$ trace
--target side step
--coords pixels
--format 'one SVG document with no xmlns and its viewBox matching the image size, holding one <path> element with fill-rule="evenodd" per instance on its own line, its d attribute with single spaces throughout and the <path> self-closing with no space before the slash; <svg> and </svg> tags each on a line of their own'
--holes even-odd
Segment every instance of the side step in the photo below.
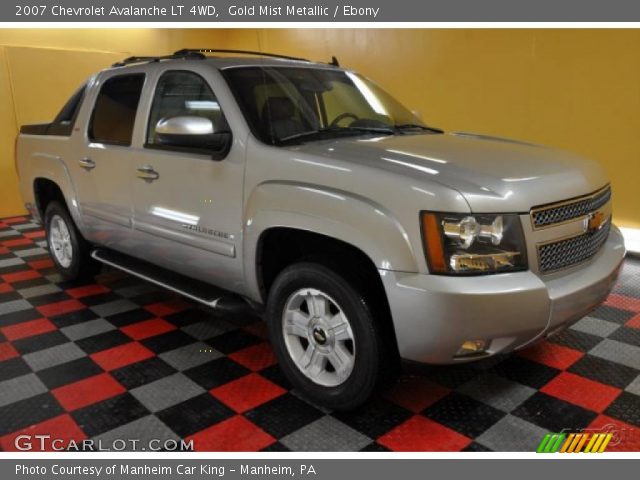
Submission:
<svg viewBox="0 0 640 480">
<path fill-rule="evenodd" d="M 91 257 L 100 262 L 182 295 L 212 308 L 219 307 L 222 299 L 231 297 L 239 300 L 246 305 L 240 298 L 233 294 L 201 281 L 193 279 L 121 253 L 106 249 L 96 249 L 91 252 Z"/>
</svg>

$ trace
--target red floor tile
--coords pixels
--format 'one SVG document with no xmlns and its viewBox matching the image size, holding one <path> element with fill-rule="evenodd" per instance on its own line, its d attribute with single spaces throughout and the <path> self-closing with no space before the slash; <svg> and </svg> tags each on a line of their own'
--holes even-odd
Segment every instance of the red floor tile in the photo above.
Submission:
<svg viewBox="0 0 640 480">
<path fill-rule="evenodd" d="M 31 239 L 22 237 L 21 238 L 8 240 L 1 242 L 2 246 L 10 248 L 11 247 L 21 246 L 26 245 L 31 245 L 34 243 Z"/>
<path fill-rule="evenodd" d="M 276 364 L 277 360 L 270 345 L 267 343 L 261 343 L 233 353 L 229 355 L 229 358 L 251 370 L 258 371 Z"/>
<path fill-rule="evenodd" d="M 5 247 L 1 246 L 0 247 L 0 254 L 3 255 L 7 254 L 11 252 L 11 250 Z"/>
<path fill-rule="evenodd" d="M 25 223 L 29 221 L 29 218 L 25 216 L 17 216 L 15 217 L 3 218 L 3 223 L 7 224 L 7 225 L 19 223 Z"/>
<path fill-rule="evenodd" d="M 625 325 L 632 328 L 640 329 L 640 314 L 638 314 L 633 317 L 627 321 Z"/>
<path fill-rule="evenodd" d="M 263 339 L 268 340 L 268 327 L 266 322 L 256 322 L 249 325 L 244 326 L 243 329 L 249 333 L 255 336 Z"/>
<path fill-rule="evenodd" d="M 640 313 L 640 299 L 617 294 L 610 294 L 606 301 L 605 305 L 629 311 Z"/>
<path fill-rule="evenodd" d="M 287 392 L 282 388 L 257 374 L 253 373 L 211 390 L 209 393 L 239 413 L 242 413 L 265 403 Z"/>
<path fill-rule="evenodd" d="M 412 376 L 413 377 L 402 378 L 391 390 L 386 393 L 386 397 L 395 403 L 403 407 L 416 413 L 423 410 L 448 394 L 450 390 L 444 387 L 423 378 Z"/>
<path fill-rule="evenodd" d="M 111 290 L 104 285 L 95 284 L 69 289 L 65 292 L 70 296 L 77 299 L 82 298 L 88 296 L 100 294 L 109 292 Z"/>
<path fill-rule="evenodd" d="M 168 315 L 184 310 L 189 307 L 188 303 L 181 299 L 172 300 L 148 305 L 143 308 L 157 316 L 163 316 Z"/>
<path fill-rule="evenodd" d="M 104 373 L 77 382 L 54 389 L 52 393 L 65 410 L 72 411 L 104 400 L 125 392 L 127 390 L 108 373 Z"/>
<path fill-rule="evenodd" d="M 600 415 L 589 425 L 588 429 L 592 429 L 599 432 L 609 432 L 613 433 L 613 437 L 606 449 L 606 452 L 636 452 L 640 451 L 640 428 L 610 417 L 604 415 Z"/>
<path fill-rule="evenodd" d="M 531 347 L 521 350 L 518 354 L 523 357 L 555 368 L 564 370 L 569 367 L 584 355 L 582 352 L 563 346 L 548 342 L 544 342 Z"/>
<path fill-rule="evenodd" d="M 609 406 L 621 392 L 620 389 L 607 385 L 567 372 L 562 372 L 539 390 L 547 394 L 561 399 L 571 403 L 597 412 L 601 412 Z"/>
<path fill-rule="evenodd" d="M 459 451 L 471 443 L 471 439 L 427 418 L 416 415 L 387 433 L 378 439 L 378 443 L 394 451 Z"/>
<path fill-rule="evenodd" d="M 1 278 L 6 282 L 10 283 L 14 283 L 22 281 L 29 280 L 36 278 L 42 277 L 42 274 L 35 270 L 24 270 L 26 271 L 21 271 L 13 273 L 7 274 L 2 275 Z"/>
<path fill-rule="evenodd" d="M 203 430 L 186 438 L 187 441 L 194 440 L 194 450 L 201 451 L 257 451 L 266 447 L 275 442 L 275 439 L 251 422 L 242 416 L 238 415 Z"/>
<path fill-rule="evenodd" d="M 45 234 L 44 230 L 40 230 L 38 231 L 28 232 L 24 233 L 24 236 L 31 239 L 42 238 L 46 237 L 45 236 Z"/>
<path fill-rule="evenodd" d="M 8 340 L 12 341 L 56 330 L 57 328 L 52 322 L 45 318 L 29 321 L 20 323 L 2 328 L 0 330 Z"/>
<path fill-rule="evenodd" d="M 7 293 L 11 291 L 13 291 L 13 287 L 8 283 L 0 283 L 0 294 Z"/>
<path fill-rule="evenodd" d="M 59 302 L 40 306 L 35 308 L 44 316 L 49 317 L 68 313 L 86 308 L 84 304 L 77 300 L 73 299 L 70 299 Z"/>
<path fill-rule="evenodd" d="M 9 451 L 59 451 L 65 449 L 71 441 L 78 443 L 87 438 L 85 434 L 68 414 L 64 414 L 59 416 L 0 437 L 0 450 Z M 41 440 L 33 437 L 37 436 L 35 435 L 46 437 Z M 27 435 L 31 438 L 17 438 L 23 435 Z"/>
<path fill-rule="evenodd" d="M 156 318 L 129 325 L 120 329 L 121 331 L 130 337 L 135 340 L 140 340 L 168 332 L 176 329 L 177 327 L 163 319 L 159 318 Z"/>
<path fill-rule="evenodd" d="M 28 261 L 28 265 L 32 268 L 37 270 L 41 270 L 53 267 L 54 265 L 52 260 L 48 259 L 42 259 L 44 260 L 40 260 L 29 262 Z"/>
<path fill-rule="evenodd" d="M 154 353 L 136 341 L 127 344 L 115 347 L 92 354 L 91 357 L 97 364 L 105 370 L 109 371 L 153 357 Z"/>
<path fill-rule="evenodd" d="M 12 345 L 8 342 L 2 342 L 4 343 L 0 343 L 0 361 L 2 361 L 10 359 L 18 356 L 18 353 Z"/>
</svg>

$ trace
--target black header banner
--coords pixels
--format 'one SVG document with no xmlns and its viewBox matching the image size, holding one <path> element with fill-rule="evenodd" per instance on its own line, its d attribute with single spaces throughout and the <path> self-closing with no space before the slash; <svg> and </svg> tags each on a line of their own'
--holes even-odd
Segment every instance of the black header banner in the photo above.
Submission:
<svg viewBox="0 0 640 480">
<path fill-rule="evenodd" d="M 107 0 L 6 0 L 0 3 L 0 22 L 243 22 L 444 22 L 640 22 L 640 2 L 627 0 L 465 0 L 277 0 Z"/>
</svg>

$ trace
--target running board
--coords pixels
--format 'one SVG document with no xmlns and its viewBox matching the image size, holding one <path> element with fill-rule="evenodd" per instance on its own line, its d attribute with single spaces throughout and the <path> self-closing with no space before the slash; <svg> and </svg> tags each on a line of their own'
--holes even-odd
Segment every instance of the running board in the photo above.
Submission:
<svg viewBox="0 0 640 480">
<path fill-rule="evenodd" d="M 182 295 L 188 298 L 212 308 L 217 308 L 223 298 L 235 295 L 201 281 L 193 279 L 121 253 L 105 249 L 96 249 L 91 252 L 91 257 L 100 262 Z"/>
</svg>

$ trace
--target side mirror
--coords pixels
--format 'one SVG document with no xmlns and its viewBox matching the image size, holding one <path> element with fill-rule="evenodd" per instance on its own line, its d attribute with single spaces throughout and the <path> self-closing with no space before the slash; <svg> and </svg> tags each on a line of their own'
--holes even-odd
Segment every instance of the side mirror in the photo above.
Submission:
<svg viewBox="0 0 640 480">
<path fill-rule="evenodd" d="M 230 138 L 230 134 L 228 131 L 220 132 L 216 132 L 213 123 L 209 118 L 192 115 L 184 115 L 165 118 L 158 121 L 155 130 L 155 136 L 158 144 L 169 147 L 176 147 L 188 149 L 194 149 L 217 150 L 223 148 Z"/>
</svg>

